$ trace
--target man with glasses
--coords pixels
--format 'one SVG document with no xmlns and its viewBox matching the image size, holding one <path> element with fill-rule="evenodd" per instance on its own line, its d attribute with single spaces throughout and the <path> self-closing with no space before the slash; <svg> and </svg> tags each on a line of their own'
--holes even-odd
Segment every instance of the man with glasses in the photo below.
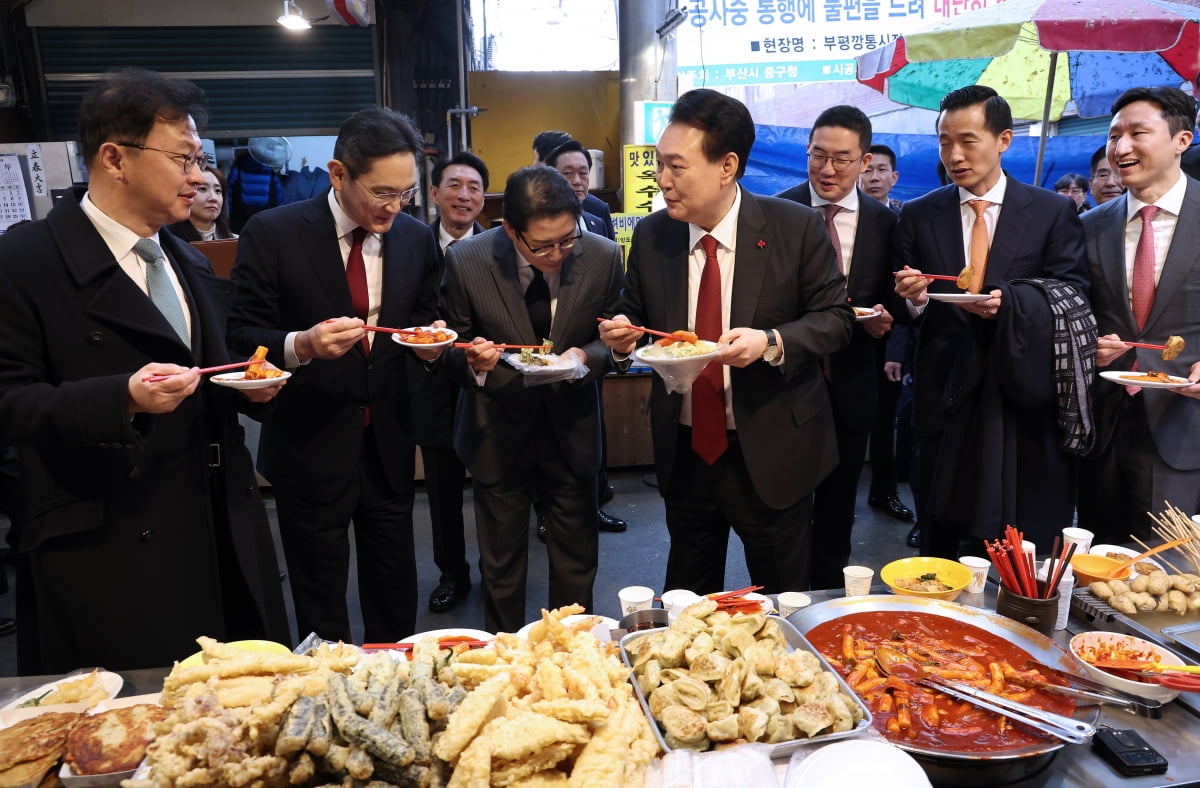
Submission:
<svg viewBox="0 0 1200 788">
<path fill-rule="evenodd" d="M 1109 162 L 1107 156 L 1107 145 L 1101 145 L 1091 157 L 1089 187 L 1090 193 L 1097 206 L 1122 196 L 1124 189 L 1120 174 Z"/>
<path fill-rule="evenodd" d="M 842 568 L 849 563 L 858 487 L 871 434 L 876 421 L 879 383 L 882 373 L 883 337 L 890 331 L 897 300 L 893 291 L 890 242 L 897 215 L 858 187 L 859 178 L 874 161 L 870 150 L 872 133 L 871 121 L 859 108 L 841 104 L 822 111 L 813 124 L 808 150 L 808 180 L 777 195 L 818 210 L 833 241 L 840 268 L 846 277 L 846 301 L 875 313 L 857 320 L 850 344 L 823 359 L 826 386 L 832 403 L 839 456 L 838 464 L 816 489 L 813 505 L 812 550 L 812 588 L 836 588 L 842 583 Z M 892 492 L 891 500 L 870 502 L 906 512 L 909 520 L 913 516 Z"/>
<path fill-rule="evenodd" d="M 687 329 L 720 346 L 689 392 L 669 392 L 660 376 L 654 376 L 650 402 L 655 464 L 671 539 L 664 588 L 687 588 L 699 594 L 723 590 L 728 541 L 731 528 L 741 538 L 751 581 L 769 593 L 808 587 L 813 490 L 837 464 L 836 434 L 820 361 L 849 343 L 854 321 L 832 243 L 819 213 L 790 201 L 754 195 L 740 187 L 755 137 L 753 118 L 741 102 L 709 89 L 696 89 L 679 97 L 658 144 L 659 182 L 667 208 L 642 219 L 634 232 L 621 314 L 600 324 L 602 337 L 622 366 L 645 335 L 637 326 L 667 331 Z"/>
<path fill-rule="evenodd" d="M 597 337 L 597 319 L 612 316 L 624 281 L 620 246 L 600 236 L 579 231 L 580 204 L 565 177 L 547 166 L 532 166 L 515 171 L 506 182 L 503 205 L 504 225 L 448 248 L 440 307 L 449 327 L 471 346 L 448 351 L 444 369 L 465 389 L 458 406 L 453 445 L 472 476 L 486 630 L 515 632 L 541 607 L 555 608 L 577 602 L 590 610 L 598 556 L 596 475 L 599 468 L 601 433 L 597 383 L 611 367 L 609 352 Z M 531 503 L 540 498 L 548 520 L 549 597 L 526 611 L 526 590 Z M 562 366 L 576 368 L 576 374 L 550 374 L 555 382 L 540 383 L 500 360 L 499 342 L 534 346 L 549 338 Z"/>
<path fill-rule="evenodd" d="M 200 129 L 206 118 L 203 93 L 194 84 L 140 69 L 109 75 L 85 95 L 80 108 L 80 139 L 90 179 L 82 201 L 64 200 L 44 219 L 12 228 L 0 240 L 0 444 L 16 446 L 20 492 L 13 544 L 18 548 L 19 674 L 59 674 L 87 664 L 126 670 L 163 665 L 193 650 L 197 632 L 222 639 L 290 639 L 278 565 L 249 453 L 241 441 L 236 412 L 270 400 L 284 385 L 240 392 L 210 384 L 196 369 L 229 363 L 225 327 L 229 286 L 192 247 L 164 229 L 187 218 L 202 178 Z"/>
<path fill-rule="evenodd" d="M 439 251 L 430 227 L 401 212 L 418 189 L 418 161 L 424 147 L 419 132 L 407 117 L 383 107 L 357 111 L 341 126 L 328 167 L 332 189 L 316 198 L 263 211 L 252 217 L 242 232 L 232 277 L 238 289 L 229 325 L 233 347 L 249 352 L 259 345 L 267 347 L 270 359 L 294 375 L 264 424 L 260 444 L 260 469 L 274 487 L 281 533 L 301 638 L 313 631 L 327 640 L 352 640 L 346 598 L 349 562 L 349 525 L 354 524 L 360 597 L 366 642 L 396 641 L 415 630 L 417 593 L 412 514 L 414 499 L 414 442 L 411 430 L 408 374 L 429 374 L 408 362 L 410 352 L 431 361 L 440 351 L 408 349 L 367 328 L 430 325 L 435 317 Z"/>
</svg>

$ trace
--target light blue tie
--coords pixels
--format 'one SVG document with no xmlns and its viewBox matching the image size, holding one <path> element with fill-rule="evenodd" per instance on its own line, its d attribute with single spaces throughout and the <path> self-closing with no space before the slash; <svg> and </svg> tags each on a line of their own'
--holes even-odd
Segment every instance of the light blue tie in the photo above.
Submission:
<svg viewBox="0 0 1200 788">
<path fill-rule="evenodd" d="M 190 339 L 182 306 L 175 290 L 163 267 L 164 263 L 162 250 L 153 239 L 140 239 L 134 244 L 133 251 L 146 262 L 148 291 L 152 301 L 179 336 L 185 346 L 190 347 Z"/>
</svg>

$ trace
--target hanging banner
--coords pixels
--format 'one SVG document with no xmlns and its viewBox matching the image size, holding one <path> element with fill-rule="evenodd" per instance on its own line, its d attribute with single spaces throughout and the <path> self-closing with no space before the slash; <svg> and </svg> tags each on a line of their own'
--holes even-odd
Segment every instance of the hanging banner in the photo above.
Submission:
<svg viewBox="0 0 1200 788">
<path fill-rule="evenodd" d="M 623 157 L 622 180 L 623 204 L 624 212 L 630 214 L 649 214 L 652 210 L 652 200 L 659 190 L 656 180 L 657 168 L 655 145 L 624 145 L 622 151 Z"/>
<path fill-rule="evenodd" d="M 828 81 L 851 81 L 855 79 L 855 57 L 940 19 L 999 4 L 1006 0 L 689 0 L 685 22 L 675 32 L 680 92 L 697 87 Z"/>
</svg>

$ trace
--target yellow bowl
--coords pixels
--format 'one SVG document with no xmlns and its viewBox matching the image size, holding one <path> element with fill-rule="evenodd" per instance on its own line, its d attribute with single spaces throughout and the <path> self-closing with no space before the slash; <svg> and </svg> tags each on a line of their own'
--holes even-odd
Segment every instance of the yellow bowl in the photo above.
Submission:
<svg viewBox="0 0 1200 788">
<path fill-rule="evenodd" d="M 243 640 L 224 644 L 232 648 L 250 652 L 280 653 L 284 654 L 292 652 L 287 646 L 276 642 L 265 640 Z M 205 664 L 207 661 L 202 650 L 191 655 L 179 663 L 181 667 L 190 667 Z"/>
<path fill-rule="evenodd" d="M 970 569 L 956 561 L 935 557 L 918 556 L 900 559 L 885 565 L 880 572 L 880 577 L 892 590 L 895 594 L 930 599 L 954 601 L 972 581 L 972 573 Z M 916 578 L 933 573 L 938 580 L 952 588 L 945 591 L 918 591 L 906 589 L 897 585 L 897 581 L 907 578 Z"/>
<path fill-rule="evenodd" d="M 1127 567 L 1115 577 L 1110 577 L 1109 573 L 1118 567 L 1122 562 L 1102 555 L 1090 554 L 1077 554 L 1072 557 L 1070 563 L 1072 570 L 1080 585 L 1086 585 L 1093 582 L 1114 579 L 1126 579 L 1130 576 L 1131 568 Z"/>
</svg>

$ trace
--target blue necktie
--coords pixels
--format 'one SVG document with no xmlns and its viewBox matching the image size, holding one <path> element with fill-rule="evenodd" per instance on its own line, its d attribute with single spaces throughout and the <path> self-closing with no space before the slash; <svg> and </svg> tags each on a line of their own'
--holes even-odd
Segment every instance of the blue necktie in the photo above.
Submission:
<svg viewBox="0 0 1200 788">
<path fill-rule="evenodd" d="M 133 251 L 146 262 L 147 284 L 150 298 L 178 335 L 186 347 L 191 345 L 187 324 L 181 303 L 164 269 L 164 260 L 162 250 L 153 239 L 140 239 L 134 244 Z"/>
</svg>

